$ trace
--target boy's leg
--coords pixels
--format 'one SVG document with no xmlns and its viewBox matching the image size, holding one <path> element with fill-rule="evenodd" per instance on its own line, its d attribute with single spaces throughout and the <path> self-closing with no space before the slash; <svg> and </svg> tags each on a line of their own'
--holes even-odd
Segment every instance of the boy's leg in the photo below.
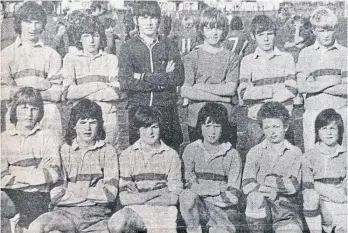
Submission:
<svg viewBox="0 0 348 233">
<path fill-rule="evenodd" d="M 250 233 L 253 233 L 266 232 L 266 230 L 270 213 L 268 209 L 268 204 L 262 193 L 258 192 L 259 191 L 255 191 L 250 193 L 247 197 L 247 204 L 245 213 L 246 217 L 246 219 Z"/>
<path fill-rule="evenodd" d="M 334 229 L 335 233 L 346 233 L 347 231 L 347 218 L 346 220 L 347 212 L 347 203 L 337 203 L 329 202 L 322 200 L 320 202 L 321 213 L 323 221 L 323 228 L 325 232 L 330 232 Z"/>
<path fill-rule="evenodd" d="M 298 226 L 298 224 L 293 223 L 289 223 L 289 224 L 282 226 L 277 227 L 274 231 L 276 233 L 290 233 L 288 232 L 295 233 L 301 233 L 303 232 L 300 226 Z"/>
<path fill-rule="evenodd" d="M 146 229 L 145 225 L 140 216 L 133 210 L 129 208 L 123 208 L 112 215 L 108 222 L 108 229 L 110 233 L 120 233 L 124 232 L 135 233 L 141 231 L 145 231 Z"/>
<path fill-rule="evenodd" d="M 183 191 L 182 191 L 179 198 L 180 207 L 180 211 L 186 225 L 188 233 L 200 233 L 202 232 L 201 221 L 201 216 L 207 215 L 207 212 L 202 201 L 201 201 L 199 196 L 188 189 L 187 189 Z"/>
<path fill-rule="evenodd" d="M 214 205 L 214 204 L 207 202 L 205 202 L 206 207 L 209 212 L 210 219 L 209 220 L 207 224 L 208 227 L 209 225 L 209 233 L 232 233 L 237 232 L 238 227 L 240 224 L 240 222 L 237 209 L 229 207 L 223 208 Z"/>
<path fill-rule="evenodd" d="M 7 194 L 6 192 L 2 191 L 1 192 L 1 226 L 2 232 L 11 232 L 11 218 L 12 218 L 16 215 L 17 211 L 16 210 L 15 205 L 11 199 Z"/>
<path fill-rule="evenodd" d="M 55 211 L 44 214 L 40 216 L 30 224 L 29 229 L 29 233 L 51 233 L 55 231 L 57 232 L 68 233 L 74 233 L 77 231 L 77 227 L 73 219 L 73 216 L 69 215 L 67 212 L 61 211 L 57 210 L 59 211 Z"/>
</svg>

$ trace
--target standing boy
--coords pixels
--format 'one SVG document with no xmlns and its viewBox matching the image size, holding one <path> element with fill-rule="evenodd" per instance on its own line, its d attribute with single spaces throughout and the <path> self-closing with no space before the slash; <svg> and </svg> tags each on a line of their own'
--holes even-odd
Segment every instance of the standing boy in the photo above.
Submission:
<svg viewBox="0 0 348 233">
<path fill-rule="evenodd" d="M 182 189 L 181 161 L 176 151 L 169 147 L 162 141 L 160 136 L 163 123 L 159 112 L 149 107 L 140 107 L 134 117 L 134 125 L 138 130 L 140 139 L 122 153 L 120 157 L 120 192 L 119 196 L 121 205 L 125 207 L 114 214 L 109 221 L 109 230 L 111 233 L 126 232 L 135 232 L 147 230 L 148 233 L 160 233 L 165 232 L 172 233 L 176 232 L 176 225 L 178 197 Z"/>
<path fill-rule="evenodd" d="M 293 99 L 297 93 L 297 87 L 295 75 L 295 65 L 293 57 L 288 53 L 282 52 L 274 45 L 276 34 L 276 25 L 269 16 L 262 15 L 258 15 L 251 21 L 251 36 L 256 41 L 257 47 L 254 53 L 244 57 L 241 62 L 240 71 L 240 84 L 238 91 L 243 103 L 248 105 L 248 116 L 251 121 L 248 126 L 250 133 L 251 146 L 257 145 L 262 137 L 262 131 L 260 127 L 256 122 L 258 112 L 263 103 L 271 101 L 279 102 L 284 104 L 291 114 L 293 103 Z"/>
<path fill-rule="evenodd" d="M 137 134 L 137 129 L 132 126 L 134 119 L 134 115 L 139 106 L 152 106 L 156 108 L 161 112 L 164 122 L 162 130 L 163 136 L 163 140 L 171 147 L 178 149 L 182 141 L 182 134 L 176 105 L 177 101 L 177 87 L 182 85 L 184 80 L 183 66 L 177 46 L 168 39 L 158 37 L 158 30 L 161 14 L 160 8 L 157 2 L 149 1 L 151 2 L 138 2 L 135 7 L 135 15 L 134 20 L 139 30 L 139 34 L 128 41 L 121 47 L 119 62 L 120 67 L 119 78 L 122 90 L 126 90 L 129 100 L 130 143 L 133 144 L 139 137 Z"/>
<path fill-rule="evenodd" d="M 312 15 L 310 20 L 317 38 L 313 45 L 303 49 L 299 55 L 299 59 L 297 65 L 297 76 L 300 93 L 306 94 L 305 104 L 305 112 L 303 116 L 303 132 L 305 151 L 314 148 L 315 142 L 314 122 L 318 114 L 323 110 L 329 108 L 334 108 L 342 117 L 344 121 L 345 131 L 343 141 L 346 146 L 347 90 L 347 48 L 339 45 L 335 39 L 334 34 L 337 27 L 337 17 L 332 11 L 324 7 L 319 7 Z"/>
<path fill-rule="evenodd" d="M 275 102 L 268 102 L 263 105 L 258 113 L 258 117 L 263 131 L 265 135 L 265 140 L 251 149 L 248 153 L 243 175 L 242 187 L 243 191 L 247 196 L 247 205 L 245 213 L 250 232 L 268 232 L 273 230 L 265 228 L 268 226 L 272 226 L 275 233 L 286 232 L 302 232 L 302 222 L 299 215 L 300 210 L 299 206 L 298 193 L 300 189 L 301 173 L 300 169 L 302 153 L 300 149 L 290 144 L 285 138 L 285 133 L 289 126 L 289 112 L 281 103 Z"/>
<path fill-rule="evenodd" d="M 42 6 L 32 1 L 28 1 L 23 4 L 15 15 L 14 28 L 18 36 L 16 40 L 13 44 L 1 51 L 1 72 L 2 100 L 7 100 L 17 91 L 19 87 L 28 86 L 32 87 L 40 91 L 44 102 L 45 117 L 42 119 L 41 124 L 43 128 L 50 129 L 61 138 L 62 130 L 60 113 L 55 103 L 61 100 L 61 79 L 58 74 L 61 67 L 61 57 L 57 52 L 43 43 L 40 36 L 43 31 L 47 21 L 47 17 L 45 11 Z"/>
</svg>

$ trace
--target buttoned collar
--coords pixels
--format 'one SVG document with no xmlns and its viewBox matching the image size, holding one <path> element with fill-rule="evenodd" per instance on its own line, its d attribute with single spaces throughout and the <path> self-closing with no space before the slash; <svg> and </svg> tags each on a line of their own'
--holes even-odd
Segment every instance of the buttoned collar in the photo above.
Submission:
<svg viewBox="0 0 348 233">
<path fill-rule="evenodd" d="M 286 150 L 292 150 L 290 149 L 294 146 L 292 145 L 291 144 L 291 143 L 286 140 L 285 140 L 282 142 L 283 144 L 280 151 L 278 151 L 282 153 L 280 154 L 284 154 L 283 152 Z M 268 149 L 270 148 L 270 144 L 266 139 L 262 142 L 261 143 L 261 148 L 264 149 Z"/>
<path fill-rule="evenodd" d="M 197 142 L 199 147 L 208 153 L 210 156 L 208 160 L 209 161 L 213 160 L 213 159 L 218 157 L 221 156 L 225 155 L 230 149 L 231 151 L 232 145 L 230 142 L 225 142 L 220 144 L 220 148 L 219 151 L 212 155 L 207 151 L 202 140 L 200 139 L 198 139 Z"/>
<path fill-rule="evenodd" d="M 333 154 L 329 155 L 330 159 L 331 158 L 337 157 L 340 154 L 346 152 L 347 150 L 344 146 L 340 145 L 339 144 L 336 150 Z M 318 150 L 323 154 L 325 154 L 321 149 L 319 146 L 319 142 L 317 142 L 316 145 L 315 145 Z"/>
<path fill-rule="evenodd" d="M 101 140 L 97 141 L 96 141 L 94 145 L 89 147 L 87 151 L 95 150 L 104 146 L 105 145 L 105 141 Z M 74 141 L 72 143 L 72 149 L 76 151 L 76 150 L 80 149 L 80 146 L 78 144 L 76 139 L 74 139 Z"/>
<path fill-rule="evenodd" d="M 32 130 L 30 131 L 29 132 L 26 136 L 27 137 L 28 137 L 34 134 L 38 131 L 42 129 L 41 128 L 40 124 L 36 124 Z M 9 130 L 9 134 L 12 136 L 19 135 L 21 134 L 16 129 L 14 126 L 13 128 Z"/>
<path fill-rule="evenodd" d="M 44 44 L 42 40 L 41 39 L 40 37 L 39 39 L 36 43 L 31 46 L 34 47 L 44 47 Z M 18 47 L 22 46 L 23 44 L 23 42 L 19 36 L 18 36 L 15 41 L 15 46 Z"/>
<path fill-rule="evenodd" d="M 267 54 L 264 52 L 258 47 L 256 49 L 253 55 L 254 59 L 257 59 L 259 57 L 268 57 L 266 58 L 271 59 L 277 56 L 280 56 L 281 55 L 281 51 L 275 46 L 272 53 L 268 54 Z"/>
<path fill-rule="evenodd" d="M 317 39 L 313 45 L 313 48 L 316 50 L 322 49 L 326 51 L 337 49 L 339 49 L 339 45 L 340 46 L 337 41 L 336 39 L 334 43 L 331 47 L 328 48 L 324 46 L 320 45 L 320 44 Z"/>
<path fill-rule="evenodd" d="M 98 54 L 97 54 L 93 56 L 92 56 L 85 54 L 83 50 L 77 50 L 76 53 L 77 57 L 78 56 L 88 57 L 93 59 L 97 58 L 101 56 L 105 56 L 107 53 L 106 54 L 103 50 L 99 50 Z"/>
<path fill-rule="evenodd" d="M 168 146 L 161 140 L 160 143 L 161 144 L 159 148 L 156 150 L 155 154 L 160 154 L 161 152 L 170 150 L 171 148 Z M 139 139 L 139 140 L 135 142 L 132 146 L 132 149 L 135 150 L 142 150 L 142 146 L 141 139 Z"/>
</svg>

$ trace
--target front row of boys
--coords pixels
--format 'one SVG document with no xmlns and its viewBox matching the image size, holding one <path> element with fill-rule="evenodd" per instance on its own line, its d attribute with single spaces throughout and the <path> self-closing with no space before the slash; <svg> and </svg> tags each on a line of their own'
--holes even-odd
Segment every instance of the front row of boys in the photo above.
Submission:
<svg viewBox="0 0 348 233">
<path fill-rule="evenodd" d="M 23 87 L 14 95 L 10 108 L 10 118 L 15 130 L 3 133 L 1 172 L 1 213 L 2 227 L 10 233 L 10 219 L 15 216 L 17 232 L 29 228 L 29 232 L 132 232 L 146 230 L 150 232 L 176 232 L 177 205 L 180 200 L 180 210 L 189 232 L 202 232 L 202 224 L 208 225 L 210 232 L 235 232 L 240 224 L 238 218 L 238 205 L 242 190 L 247 196 L 246 219 L 251 232 L 267 232 L 266 226 L 272 226 L 275 232 L 303 232 L 298 195 L 303 182 L 303 206 L 305 218 L 311 232 L 321 232 L 322 226 L 326 232 L 346 232 L 345 207 L 347 203 L 346 166 L 346 149 L 341 146 L 344 128 L 342 117 L 332 108 L 321 112 L 315 122 L 316 148 L 306 153 L 303 158 L 300 150 L 285 140 L 285 133 L 289 126 L 289 113 L 283 105 L 277 102 L 266 102 L 257 114 L 266 139 L 251 149 L 247 157 L 243 178 L 240 156 L 228 141 L 230 130 L 226 108 L 220 104 L 208 103 L 199 111 L 197 129 L 200 139 L 188 145 L 183 154 L 184 168 L 184 191 L 181 174 L 181 159 L 176 152 L 161 141 L 161 114 L 149 107 L 140 107 L 134 116 L 140 139 L 122 153 L 119 158 L 111 145 L 104 142 L 105 136 L 101 107 L 94 102 L 86 99 L 81 100 L 72 108 L 65 143 L 59 150 L 58 140 L 48 136 L 49 132 L 40 128 L 39 123 L 44 114 L 42 97 L 38 91 L 29 87 Z M 115 202 L 118 194 L 123 208 L 111 216 L 110 204 Z"/>
</svg>

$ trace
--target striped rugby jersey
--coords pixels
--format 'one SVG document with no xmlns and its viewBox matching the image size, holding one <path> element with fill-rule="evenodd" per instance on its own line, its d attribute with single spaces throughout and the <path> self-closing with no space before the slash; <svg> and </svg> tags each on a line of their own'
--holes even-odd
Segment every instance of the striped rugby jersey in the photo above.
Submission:
<svg viewBox="0 0 348 233">
<path fill-rule="evenodd" d="M 2 133 L 1 160 L 1 189 L 12 189 L 21 190 L 27 192 L 49 192 L 51 185 L 55 184 L 62 176 L 59 152 L 59 140 L 52 135 L 49 131 L 40 129 L 39 124 L 26 136 L 20 136 L 15 129 L 6 131 Z"/>
<path fill-rule="evenodd" d="M 182 188 L 181 161 L 179 156 L 175 150 L 169 147 L 161 140 L 161 147 L 157 150 L 155 154 L 150 155 L 146 155 L 143 153 L 140 139 L 121 153 L 120 159 L 120 192 L 128 190 L 125 188 L 129 182 L 134 182 L 139 192 L 145 192 L 153 190 L 165 188 L 167 187 L 169 191 L 180 195 Z"/>
</svg>

